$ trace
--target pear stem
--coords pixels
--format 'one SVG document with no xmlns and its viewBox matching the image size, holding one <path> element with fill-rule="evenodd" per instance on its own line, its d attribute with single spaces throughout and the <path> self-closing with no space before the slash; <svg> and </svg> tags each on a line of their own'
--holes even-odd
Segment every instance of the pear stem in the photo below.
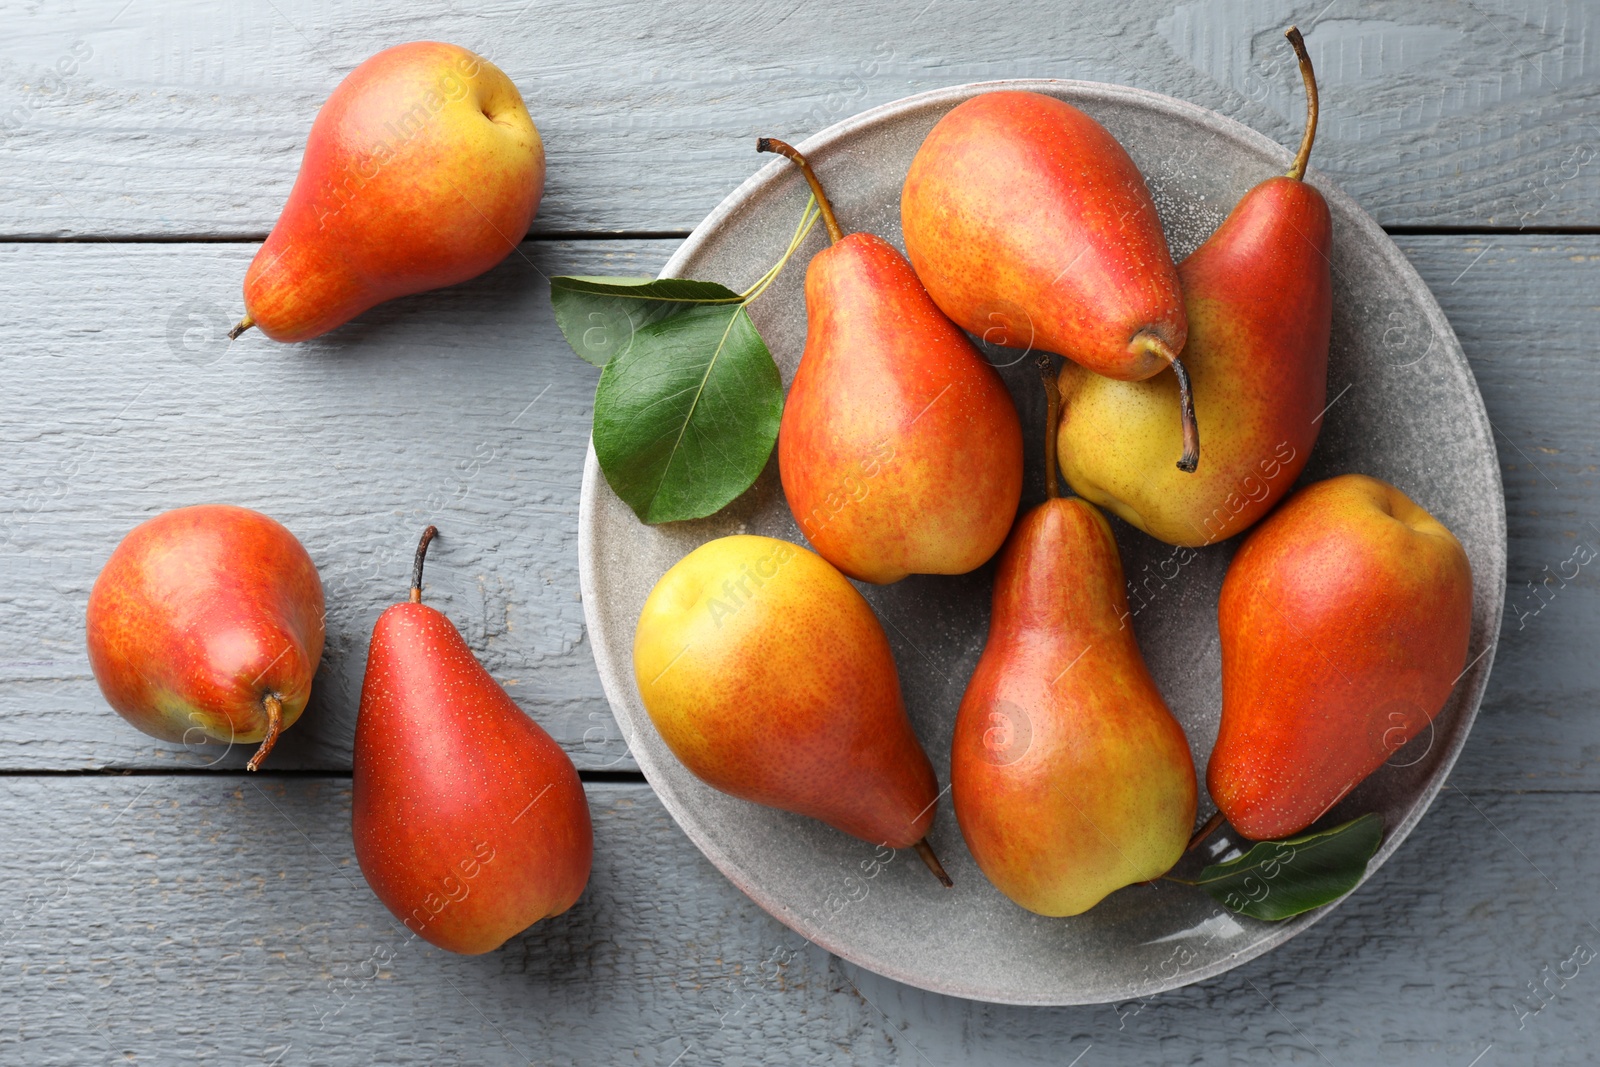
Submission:
<svg viewBox="0 0 1600 1067">
<path fill-rule="evenodd" d="M 235 339 L 243 333 L 255 325 L 255 321 L 251 315 L 247 313 L 229 332 L 227 336 L 230 341 Z"/>
<path fill-rule="evenodd" d="M 1297 27 L 1292 26 L 1284 33 L 1296 53 L 1307 96 L 1307 119 L 1303 138 L 1291 168 L 1286 172 L 1286 176 L 1294 180 L 1303 180 L 1314 141 L 1319 117 L 1319 97 L 1313 66 L 1301 34 Z"/>
<path fill-rule="evenodd" d="M 1148 349 L 1153 352 L 1169 364 L 1178 380 L 1182 431 L 1182 454 L 1176 465 L 1182 472 L 1191 473 L 1197 469 L 1200 449 L 1199 432 L 1194 408 L 1192 387 L 1188 372 L 1179 358 L 1162 339 L 1151 333 L 1146 332 L 1140 335 Z"/>
<path fill-rule="evenodd" d="M 757 151 L 763 153 L 769 152 L 783 155 L 797 165 L 808 183 L 820 209 L 825 226 L 829 234 L 831 243 L 836 243 L 842 239 L 844 234 L 837 221 L 831 206 L 810 164 L 798 150 L 778 139 L 762 137 L 757 140 Z"/>
<path fill-rule="evenodd" d="M 1061 396 L 1056 372 L 1049 354 L 1041 352 L 1036 357 L 1046 397 L 1045 442 L 1045 491 L 1047 499 L 1056 499 L 1060 496 L 1057 463 L 1058 435 L 1061 406 Z"/>
<path fill-rule="evenodd" d="M 432 540 L 439 535 L 436 526 L 429 525 L 422 533 L 415 557 L 412 581 L 409 596 L 410 603 L 420 603 L 423 570 L 427 548 Z"/>
<path fill-rule="evenodd" d="M 268 717 L 267 729 L 259 747 L 247 764 L 247 770 L 253 772 L 258 770 L 261 764 L 273 748 L 282 729 L 283 719 L 281 702 L 277 695 L 268 693 L 263 699 L 263 705 Z"/>
<path fill-rule="evenodd" d="M 1191 838 L 1186 847 L 1185 852 L 1193 851 L 1223 823 L 1223 813 L 1219 810 L 1212 815 L 1207 821 Z"/>
<path fill-rule="evenodd" d="M 914 844 L 914 848 L 927 866 L 945 888 L 953 888 L 953 883 L 925 837 Z"/>
</svg>

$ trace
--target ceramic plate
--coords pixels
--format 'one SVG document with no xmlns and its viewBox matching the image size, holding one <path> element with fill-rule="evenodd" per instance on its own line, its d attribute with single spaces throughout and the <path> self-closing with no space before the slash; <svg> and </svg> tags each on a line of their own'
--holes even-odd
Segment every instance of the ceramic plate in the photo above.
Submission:
<svg viewBox="0 0 1600 1067">
<path fill-rule="evenodd" d="M 930 839 L 956 883 L 943 890 L 909 851 L 874 865 L 874 848 L 818 823 L 725 796 L 695 779 L 666 748 L 644 710 L 630 666 L 637 614 L 658 577 L 693 548 L 718 536 L 749 531 L 804 543 L 781 495 L 775 459 L 754 487 L 716 517 L 691 523 L 647 528 L 607 487 L 591 449 L 584 475 L 580 524 L 580 570 L 587 625 L 604 688 L 637 763 L 686 834 L 735 885 L 803 937 L 861 966 L 921 988 L 989 1002 L 1057 1005 L 1122 1001 L 1210 977 L 1270 950 L 1316 922 L 1328 907 L 1277 924 L 1235 917 L 1198 891 L 1168 883 L 1122 889 L 1083 916 L 1050 920 L 1021 910 L 995 890 L 974 865 L 944 793 Z M 1503 605 L 1505 546 L 1503 497 L 1491 431 L 1476 384 L 1453 332 L 1422 280 L 1371 217 L 1312 170 L 1332 209 L 1334 315 L 1325 424 L 1301 482 L 1357 471 L 1393 482 L 1447 525 L 1466 547 L 1474 573 L 1474 621 L 1468 667 L 1438 720 L 1333 809 L 1330 820 L 1379 811 L 1389 830 L 1368 874 L 1398 849 L 1439 790 L 1466 739 L 1489 673 Z M 922 94 L 858 114 L 799 145 L 817 168 L 846 230 L 870 230 L 900 246 L 899 197 L 903 176 L 926 133 L 950 108 L 975 95 L 1001 88 L 1028 89 L 1066 99 L 1098 119 L 1124 144 L 1147 177 L 1176 259 L 1199 245 L 1249 187 L 1287 168 L 1290 150 L 1230 119 L 1175 99 L 1129 88 L 1070 81 L 1032 80 L 975 84 Z M 1181 566 L 1174 550 L 1113 519 L 1127 577 L 1144 591 L 1134 625 L 1152 674 L 1189 738 L 1201 784 L 1201 820 L 1213 810 L 1202 785 L 1221 705 L 1216 602 L 1235 541 L 1203 549 Z M 860 587 L 883 621 L 895 652 L 909 713 L 943 783 L 956 710 L 987 633 L 992 564 L 964 577 L 913 577 L 889 587 Z M 776 158 L 728 197 L 689 237 L 662 274 L 719 281 L 743 290 L 780 257 L 808 196 L 796 168 Z M 805 261 L 826 241 L 820 225 L 780 279 L 751 310 L 788 382 L 803 349 Z M 1029 443 L 1040 441 L 1044 405 L 1032 361 L 1013 349 L 984 349 L 1011 386 Z M 1029 447 L 1023 509 L 1043 499 L 1041 461 Z"/>
</svg>

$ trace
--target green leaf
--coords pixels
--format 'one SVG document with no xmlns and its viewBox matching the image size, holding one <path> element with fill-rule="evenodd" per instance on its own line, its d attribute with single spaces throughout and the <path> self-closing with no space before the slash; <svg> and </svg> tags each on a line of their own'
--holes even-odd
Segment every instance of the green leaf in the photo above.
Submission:
<svg viewBox="0 0 1600 1067">
<path fill-rule="evenodd" d="M 695 305 L 637 328 L 629 345 L 604 369 L 596 392 L 593 430 L 594 448 L 608 482 L 644 523 L 655 523 L 707 517 L 748 489 L 765 465 L 776 440 L 782 406 L 782 386 L 778 369 L 742 304 Z"/>
<path fill-rule="evenodd" d="M 1195 881 L 1172 879 L 1198 886 L 1224 906 L 1241 914 L 1272 921 L 1285 919 L 1338 899 L 1357 885 L 1383 837 L 1383 821 L 1377 814 L 1368 814 L 1329 830 L 1276 841 L 1256 843 L 1243 855 L 1227 863 L 1205 867 Z"/>
<path fill-rule="evenodd" d="M 738 304 L 743 298 L 720 284 L 695 280 L 615 277 L 556 277 L 551 279 L 551 300 L 555 318 L 569 344 L 580 357 L 602 368 L 628 349 L 639 329 L 695 306 Z"/>
</svg>

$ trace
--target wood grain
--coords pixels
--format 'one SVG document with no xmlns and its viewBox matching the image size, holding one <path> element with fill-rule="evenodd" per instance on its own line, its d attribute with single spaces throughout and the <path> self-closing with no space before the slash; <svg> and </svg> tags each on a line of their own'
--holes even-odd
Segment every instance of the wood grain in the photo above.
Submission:
<svg viewBox="0 0 1600 1067">
<path fill-rule="evenodd" d="M 1600 668 L 1591 648 L 1599 614 L 1600 522 L 1600 436 L 1592 339 L 1600 334 L 1600 236 L 1439 235 L 1439 231 L 1600 228 L 1600 8 L 1567 0 L 1078 0 L 897 0 L 881 4 L 478 2 L 81 0 L 9 7 L 0 41 L 0 333 L 8 409 L 0 424 L 0 920 L 0 1061 L 291 1064 L 1010 1064 L 1591 1063 L 1600 976 L 1572 962 L 1600 949 L 1593 885 L 1600 874 Z M 974 1005 L 899 986 L 806 945 L 721 878 L 640 784 L 591 784 L 596 871 L 579 906 L 480 958 L 453 957 L 407 938 L 362 882 L 350 845 L 348 762 L 367 634 L 379 611 L 402 593 L 417 531 L 439 523 L 426 590 L 511 693 L 588 771 L 633 769 L 591 665 L 576 577 L 576 500 L 597 372 L 570 354 L 551 321 L 542 273 L 654 274 L 677 240 L 569 240 L 684 233 L 760 164 L 749 143 L 759 133 L 798 139 L 863 109 L 930 88 L 989 78 L 1058 76 L 1134 84 L 1221 111 L 1291 146 L 1300 136 L 1301 92 L 1279 33 L 1292 20 L 1304 29 L 1323 84 L 1324 123 L 1313 161 L 1389 228 L 1436 232 L 1396 238 L 1444 305 L 1479 378 L 1502 458 L 1510 539 L 1508 609 L 1496 666 L 1475 731 L 1443 795 L 1396 858 L 1329 918 L 1274 953 L 1201 985 L 1111 1007 L 1039 1010 Z M 502 65 L 521 87 L 549 148 L 550 180 L 532 240 L 497 270 L 464 286 L 383 306 L 320 342 L 284 348 L 252 335 L 227 348 L 245 266 L 288 195 L 315 110 L 346 72 L 380 48 L 423 37 L 464 43 Z M 162 745 L 107 710 L 86 668 L 81 615 L 95 573 L 123 532 L 157 511 L 206 499 L 255 505 L 285 521 L 311 549 L 330 593 L 330 641 L 312 706 L 259 777 L 237 773 L 248 753 Z"/>
<path fill-rule="evenodd" d="M 1573 973 L 1574 947 L 1600 947 L 1589 918 L 1600 861 L 1595 832 L 1600 801 L 1590 794 L 1445 794 L 1400 855 L 1323 922 L 1272 954 L 1198 986 L 1115 1006 L 1062 1009 L 997 1008 L 921 993 L 865 972 L 802 942 L 727 883 L 678 832 L 646 786 L 590 786 L 597 850 L 592 882 L 577 906 L 482 957 L 455 957 L 408 938 L 365 886 L 350 849 L 348 781 L 163 775 L 144 777 L 0 778 L 1 877 L 9 896 L 0 933 L 0 1061 L 32 1064 L 222 1062 L 249 1064 L 696 1064 L 747 1063 L 887 1065 L 1129 1063 L 1416 1063 L 1463 1067 L 1492 1044 L 1490 1063 L 1588 1064 L 1600 981 L 1592 966 Z"/>
<path fill-rule="evenodd" d="M 321 571 L 328 608 L 328 643 L 309 709 L 272 755 L 275 767 L 347 768 L 368 636 L 380 610 L 405 596 L 417 536 L 430 521 L 442 530 L 426 569 L 427 601 L 450 615 L 493 674 L 587 769 L 632 768 L 595 674 L 578 597 L 576 532 L 579 483 L 598 371 L 574 355 L 553 323 L 544 276 L 554 273 L 654 275 L 676 242 L 530 242 L 490 274 L 463 286 L 380 307 L 324 340 L 284 347 L 251 332 L 229 347 L 224 333 L 238 313 L 238 287 L 253 245 L 0 245 L 0 328 L 8 337 L 9 414 L 0 429 L 0 498 L 8 502 L 0 537 L 8 562 L 0 609 L 8 640 L 0 664 L 0 767 L 240 766 L 249 752 L 165 744 L 139 734 L 107 709 L 87 669 L 81 622 L 90 587 L 111 548 L 139 521 L 174 506 L 218 500 L 258 508 L 283 522 L 303 541 Z"/>
<path fill-rule="evenodd" d="M 1600 281 L 1600 241 L 1592 237 L 1399 239 L 1443 306 L 1470 360 L 1496 434 L 1507 501 L 1508 551 L 1507 607 L 1496 662 L 1480 716 L 1453 777 L 1465 787 L 1593 789 L 1600 785 L 1600 725 L 1592 712 L 1600 701 L 1600 668 L 1591 652 L 1592 635 L 1600 630 L 1600 429 L 1588 412 L 1594 402 L 1580 399 L 1596 386 L 1591 340 L 1600 328 L 1600 309 L 1591 297 Z"/>
<path fill-rule="evenodd" d="M 381 307 L 322 341 L 286 348 L 249 334 L 228 349 L 221 334 L 237 310 L 236 286 L 253 248 L 227 245 L 0 245 L 0 329 L 7 333 L 11 416 L 0 427 L 7 463 L 0 470 L 0 539 L 9 564 L 0 597 L 0 629 L 15 637 L 0 660 L 0 769 L 241 766 L 248 753 L 165 745 L 136 732 L 106 709 L 82 652 L 82 610 L 94 577 L 117 540 L 142 518 L 181 504 L 220 499 L 258 507 L 286 522 L 306 543 L 328 587 L 330 640 L 310 710 L 272 757 L 279 769 L 346 770 L 368 632 L 379 611 L 403 593 L 416 534 L 429 520 L 445 531 L 428 570 L 429 600 L 453 616 L 495 675 L 586 769 L 633 769 L 597 680 L 584 634 L 576 573 L 576 505 L 596 372 L 568 349 L 552 322 L 541 272 L 654 274 L 674 246 L 674 241 L 533 242 L 482 280 Z M 1599 559 L 1570 578 L 1579 544 L 1600 550 L 1600 433 L 1590 415 L 1596 389 L 1589 338 L 1599 335 L 1600 237 L 1403 237 L 1398 240 L 1440 299 L 1473 365 L 1497 431 L 1508 498 L 1510 607 L 1484 710 L 1456 774 L 1470 787 L 1600 789 L 1600 667 L 1585 649 L 1600 623 Z"/>
<path fill-rule="evenodd" d="M 1180 97 L 1236 118 L 1291 146 L 1298 142 L 1305 105 L 1282 28 L 1298 19 L 1321 75 L 1325 119 L 1314 160 L 1387 226 L 1546 226 L 1600 225 L 1600 74 L 1593 5 L 1552 0 L 1282 2 L 1278 0 L 1087 0 L 1067 6 L 1043 0 L 896 0 L 892 3 L 795 6 L 755 0 L 641 6 L 569 0 L 512 0 L 410 7 L 383 1 L 248 0 L 244 3 L 86 1 L 8 12 L 0 57 L 0 236 L 261 236 L 271 227 L 292 183 L 312 118 L 335 84 L 369 54 L 411 39 L 442 39 L 475 48 L 503 67 L 520 86 L 549 147 L 549 184 L 535 232 L 688 230 L 758 166 L 751 141 L 762 133 L 798 139 L 868 107 L 949 84 L 1012 77 L 1064 77 L 1129 84 Z"/>
</svg>

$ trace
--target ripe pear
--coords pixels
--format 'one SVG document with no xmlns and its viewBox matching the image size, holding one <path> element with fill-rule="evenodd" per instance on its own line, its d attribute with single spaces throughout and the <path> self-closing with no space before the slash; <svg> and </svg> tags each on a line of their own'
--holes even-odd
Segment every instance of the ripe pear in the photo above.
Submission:
<svg viewBox="0 0 1600 1067">
<path fill-rule="evenodd" d="M 914 847 L 948 885 L 924 839 L 934 819 L 938 789 L 933 769 L 908 720 L 889 643 L 870 606 L 842 574 L 820 556 L 782 540 L 739 534 L 702 544 L 667 571 L 654 587 L 641 612 L 633 647 L 635 676 L 643 702 L 663 741 L 689 770 L 711 786 L 739 798 L 811 817 L 862 840 L 895 848 Z"/>
<path fill-rule="evenodd" d="M 315 566 L 299 541 L 284 526 L 256 511 L 228 505 L 201 505 L 172 510 L 140 524 L 117 546 L 94 584 L 88 601 L 86 633 L 90 665 L 105 698 L 131 724 L 151 736 L 174 742 L 260 743 L 247 768 L 256 771 L 282 732 L 297 721 L 307 703 L 325 639 L 323 591 Z"/>
<path fill-rule="evenodd" d="M 422 568 L 427 547 L 437 530 L 427 527 L 418 549 L 409 601 L 387 608 L 374 627 L 361 696 L 353 756 L 352 832 L 358 863 L 374 893 L 413 932 L 436 946 L 465 955 L 491 951 L 536 922 L 569 910 L 583 892 L 592 866 L 593 836 L 585 792 L 569 756 L 494 681 L 444 614 L 421 603 Z"/>
<path fill-rule="evenodd" d="M 1080 915 L 1117 888 L 1159 877 L 1181 858 L 1193 828 L 1197 803 L 1196 777 L 1186 738 L 1149 674 L 1127 619 L 1122 567 L 1110 526 L 1093 504 L 1055 496 L 1055 470 L 1048 465 L 1049 500 L 1021 517 L 999 559 L 988 639 L 959 707 L 953 735 L 951 783 L 955 811 L 969 850 L 984 873 L 999 890 L 1025 909 L 1047 916 Z"/>
<path fill-rule="evenodd" d="M 1194 475 L 1175 475 L 1167 458 L 1179 444 L 1176 422 L 1181 401 L 1175 383 L 1165 376 L 1136 382 L 1112 380 L 1067 364 L 1060 375 L 1065 407 L 1059 440 L 1059 462 L 1070 486 L 1081 495 L 1166 543 L 1195 547 L 1223 540 L 1253 525 L 1288 492 L 1308 460 L 1322 423 L 1332 314 L 1330 210 L 1320 193 L 1302 179 L 1316 131 L 1317 101 L 1314 75 L 1298 31 L 1290 29 L 1308 94 L 1308 120 L 1299 152 L 1289 172 L 1251 188 L 1212 236 L 1179 265 L 1190 331 L 1182 354 L 1192 380 L 1195 404 L 1206 414 L 1206 461 Z"/>
<path fill-rule="evenodd" d="M 490 269 L 514 249 L 528 229 L 542 195 L 545 172 L 543 144 L 514 83 L 496 66 L 462 47 L 435 42 L 413 42 L 388 49 L 364 61 L 337 86 L 312 124 L 299 174 L 277 224 L 252 261 L 244 282 L 246 315 L 229 336 L 235 337 L 253 324 L 276 341 L 301 341 L 323 334 L 384 300 L 463 282 Z"/>
<path fill-rule="evenodd" d="M 1207 771 L 1208 790 L 1238 832 L 1255 840 L 1280 839 L 1310 825 L 1438 715 L 1465 666 L 1472 621 L 1472 575 L 1466 553 L 1451 532 L 1394 486 L 1372 478 L 1351 474 L 1312 484 L 1294 495 L 1246 537 L 1225 575 L 1218 608 L 1222 663 L 1222 707 L 1219 731 Z"/>
<path fill-rule="evenodd" d="M 802 532 L 819 554 L 850 577 L 876 583 L 896 582 L 910 573 L 962 574 L 981 566 L 1001 547 L 1016 515 L 1023 480 L 1020 420 L 1002 379 L 962 332 L 934 305 L 904 257 L 885 240 L 869 233 L 843 234 L 813 169 L 796 150 L 780 141 L 762 138 L 757 150 L 779 152 L 797 163 L 811 185 L 833 244 L 811 258 L 806 277 L 807 336 L 804 351 L 785 403 L 777 444 L 784 494 Z"/>
<path fill-rule="evenodd" d="M 901 216 L 908 257 L 934 302 L 960 326 L 997 344 L 1056 352 L 1098 374 L 1130 382 L 1148 379 L 1171 366 L 1185 398 L 1190 390 L 1180 353 L 1188 331 L 1179 281 L 1151 195 L 1135 163 L 1113 136 L 1086 113 L 1054 97 L 1023 91 L 995 91 L 962 102 L 934 126 L 915 155 L 902 189 Z M 1180 414 L 1183 438 L 1177 466 L 1191 472 L 1198 460 L 1199 440 L 1192 407 L 1186 403 Z"/>
</svg>

